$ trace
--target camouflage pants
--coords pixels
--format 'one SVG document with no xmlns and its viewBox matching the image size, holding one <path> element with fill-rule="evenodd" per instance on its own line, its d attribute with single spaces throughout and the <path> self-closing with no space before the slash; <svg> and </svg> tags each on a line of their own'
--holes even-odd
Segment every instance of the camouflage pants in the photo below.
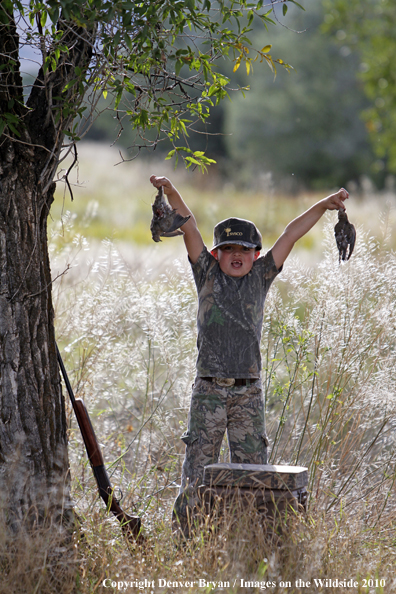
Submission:
<svg viewBox="0 0 396 594">
<path fill-rule="evenodd" d="M 174 505 L 173 516 L 174 529 L 180 527 L 184 534 L 188 536 L 192 510 L 197 503 L 196 489 L 203 481 L 204 466 L 218 461 L 222 441 L 226 430 L 230 452 L 231 463 L 243 463 L 266 464 L 268 442 L 265 431 L 264 408 L 261 380 L 251 380 L 250 385 L 244 386 L 221 387 L 216 384 L 198 377 L 193 387 L 188 423 L 188 429 L 181 438 L 187 446 L 183 465 L 180 491 Z"/>
</svg>

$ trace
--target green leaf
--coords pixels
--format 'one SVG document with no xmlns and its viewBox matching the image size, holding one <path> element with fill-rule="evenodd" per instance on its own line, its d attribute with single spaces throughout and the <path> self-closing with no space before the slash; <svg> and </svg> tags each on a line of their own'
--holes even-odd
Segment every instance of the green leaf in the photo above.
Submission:
<svg viewBox="0 0 396 594">
<path fill-rule="evenodd" d="M 122 88 L 118 90 L 115 101 L 115 109 L 117 109 L 118 108 L 122 98 L 123 89 Z"/>
<path fill-rule="evenodd" d="M 112 46 L 115 47 L 119 45 L 121 39 L 121 35 L 120 31 L 117 31 L 113 39 L 113 41 Z"/>
<path fill-rule="evenodd" d="M 287 3 L 283 4 L 283 16 L 285 16 L 287 14 L 288 8 L 287 4 L 285 4 Z"/>
<path fill-rule="evenodd" d="M 124 41 L 130 50 L 131 50 L 133 46 L 132 41 L 129 35 L 125 32 L 123 37 Z"/>
<path fill-rule="evenodd" d="M 295 0 L 288 0 L 291 2 L 298 6 L 298 7 L 304 11 L 305 11 L 305 8 Z"/>
<path fill-rule="evenodd" d="M 183 61 L 181 60 L 177 60 L 175 66 L 175 72 L 176 76 L 179 76 L 181 69 L 183 65 Z"/>
<path fill-rule="evenodd" d="M 78 79 L 73 79 L 67 83 L 64 88 L 63 91 L 64 92 L 68 90 L 76 84 L 77 80 Z"/>
<path fill-rule="evenodd" d="M 8 122 L 8 126 L 11 131 L 17 136 L 19 137 L 22 135 L 19 132 L 11 122 Z"/>
<path fill-rule="evenodd" d="M 185 160 L 189 162 L 189 165 L 186 166 L 188 167 L 192 164 L 200 165 L 200 161 L 197 160 L 192 157 L 186 157 L 186 159 Z"/>
</svg>

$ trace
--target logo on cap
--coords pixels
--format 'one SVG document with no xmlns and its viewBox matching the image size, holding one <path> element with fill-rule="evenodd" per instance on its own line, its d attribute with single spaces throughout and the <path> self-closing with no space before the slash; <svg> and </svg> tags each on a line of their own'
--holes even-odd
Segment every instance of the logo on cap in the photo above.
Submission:
<svg viewBox="0 0 396 594">
<path fill-rule="evenodd" d="M 234 232 L 229 228 L 224 229 L 224 230 L 228 237 L 229 236 L 242 236 L 243 234 L 242 232 L 234 231 Z"/>
</svg>

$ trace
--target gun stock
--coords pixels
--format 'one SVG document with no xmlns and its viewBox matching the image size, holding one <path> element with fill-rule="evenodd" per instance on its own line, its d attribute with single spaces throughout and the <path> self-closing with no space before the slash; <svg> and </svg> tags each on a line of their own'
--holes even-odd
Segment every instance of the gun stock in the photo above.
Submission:
<svg viewBox="0 0 396 594">
<path fill-rule="evenodd" d="M 141 520 L 139 516 L 130 516 L 123 511 L 113 493 L 113 489 L 104 464 L 104 459 L 90 419 L 88 412 L 82 399 L 76 399 L 73 393 L 58 347 L 56 346 L 58 360 L 65 383 L 77 420 L 83 439 L 87 453 L 97 484 L 100 495 L 107 507 L 116 517 L 120 523 L 125 534 L 132 540 L 141 540 L 140 534 L 141 524 Z"/>
</svg>

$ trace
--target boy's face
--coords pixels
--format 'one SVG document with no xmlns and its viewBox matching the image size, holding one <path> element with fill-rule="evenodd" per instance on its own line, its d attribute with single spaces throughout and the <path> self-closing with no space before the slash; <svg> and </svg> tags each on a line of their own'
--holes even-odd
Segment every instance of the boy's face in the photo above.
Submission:
<svg viewBox="0 0 396 594">
<path fill-rule="evenodd" d="M 226 274 L 232 277 L 242 277 L 249 273 L 255 260 L 259 257 L 261 251 L 235 244 L 228 245 L 225 245 L 212 251 L 212 253 L 219 263 L 220 269 Z"/>
</svg>

